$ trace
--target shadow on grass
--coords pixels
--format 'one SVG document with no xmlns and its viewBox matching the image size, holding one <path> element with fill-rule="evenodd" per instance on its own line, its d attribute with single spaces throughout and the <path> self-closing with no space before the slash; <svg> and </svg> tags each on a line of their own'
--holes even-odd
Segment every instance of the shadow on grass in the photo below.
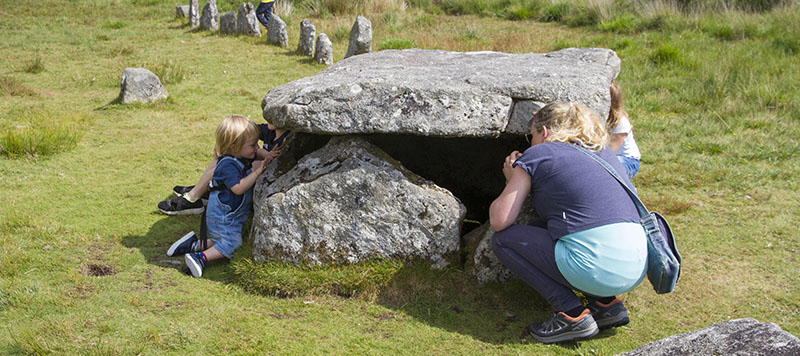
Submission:
<svg viewBox="0 0 800 356">
<path fill-rule="evenodd" d="M 302 297 L 308 295 L 335 295 L 340 297 L 365 299 L 397 312 L 399 316 L 386 319 L 401 320 L 406 316 L 433 327 L 464 335 L 490 344 L 525 344 L 538 342 L 527 334 L 526 328 L 531 322 L 547 319 L 553 312 L 552 307 L 534 290 L 519 280 L 502 283 L 489 283 L 480 287 L 469 270 L 456 265 L 443 270 L 431 269 L 426 262 L 413 262 L 397 263 L 399 267 L 388 272 L 391 276 L 383 282 L 368 282 L 354 287 L 347 279 L 351 278 L 360 279 L 367 273 L 381 267 L 374 264 L 355 270 L 342 280 L 338 278 L 348 269 L 334 267 L 312 268 L 288 265 L 265 267 L 251 262 L 252 238 L 244 235 L 242 248 L 237 249 L 231 262 L 225 260 L 212 262 L 206 267 L 202 278 L 218 282 L 237 285 L 250 293 L 272 297 Z M 200 215 L 165 217 L 154 223 L 145 235 L 123 237 L 122 245 L 138 249 L 149 263 L 160 267 L 174 269 L 177 276 L 184 267 L 183 257 L 167 257 L 165 253 L 171 244 L 189 231 L 199 232 Z M 568 350 L 577 349 L 580 344 L 574 342 L 557 345 Z M 596 338 L 615 336 L 616 332 L 612 329 L 601 332 Z M 250 231 L 250 220 L 243 231 Z M 161 214 L 154 210 L 153 214 Z"/>
<path fill-rule="evenodd" d="M 138 249 L 144 257 L 148 263 L 161 267 L 173 269 L 182 273 L 185 266 L 184 256 L 168 257 L 166 252 L 170 245 L 190 231 L 194 231 L 198 235 L 200 231 L 201 215 L 166 216 L 160 213 L 155 207 L 155 201 L 153 213 L 164 217 L 153 224 L 145 235 L 135 235 L 123 237 L 121 242 L 125 247 Z M 217 261 L 213 261 L 206 265 L 202 278 L 225 283 L 231 283 L 235 281 L 228 259 L 224 259 Z M 235 251 L 233 260 L 240 259 L 250 254 L 251 240 L 244 236 L 243 246 Z M 250 221 L 248 221 L 244 231 L 249 231 Z M 185 275 L 184 278 L 193 278 L 189 275 Z"/>
</svg>

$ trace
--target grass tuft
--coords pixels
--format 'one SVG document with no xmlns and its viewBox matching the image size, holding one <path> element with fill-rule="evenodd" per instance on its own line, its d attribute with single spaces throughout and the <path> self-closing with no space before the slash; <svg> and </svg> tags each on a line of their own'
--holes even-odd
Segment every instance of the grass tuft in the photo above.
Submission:
<svg viewBox="0 0 800 356">
<path fill-rule="evenodd" d="M 348 297 L 374 297 L 378 291 L 390 281 L 396 273 L 404 267 L 403 262 L 393 260 L 375 261 L 349 265 L 337 266 L 304 267 L 278 262 L 269 262 L 262 264 L 257 264 L 248 259 L 232 262 L 232 269 L 238 283 L 246 290 L 268 296 L 289 297 L 311 295 L 334 295 Z"/>
<path fill-rule="evenodd" d="M 111 29 L 119 29 L 124 28 L 127 24 L 121 21 L 107 21 L 102 24 L 101 23 L 101 27 Z"/>
<path fill-rule="evenodd" d="M 0 96 L 10 95 L 11 96 L 32 96 L 36 95 L 36 92 L 15 79 L 11 77 L 5 76 L 0 75 Z"/>
<path fill-rule="evenodd" d="M 164 84 L 174 84 L 182 82 L 183 80 L 187 78 L 188 72 L 183 65 L 176 61 L 171 59 L 169 60 L 162 60 L 152 67 L 152 71 L 160 80 Z"/>
<path fill-rule="evenodd" d="M 557 22 L 561 21 L 565 18 L 568 13 L 570 9 L 570 3 L 563 1 L 561 2 L 554 3 L 545 9 L 544 9 L 543 13 L 540 18 L 541 21 L 546 22 Z"/>
<path fill-rule="evenodd" d="M 7 124 L 0 132 L 0 154 L 10 158 L 26 156 L 34 157 L 41 156 L 48 156 L 69 151 L 76 146 L 83 134 L 81 127 L 88 121 L 84 116 L 73 114 L 62 116 L 47 112 L 37 112 L 22 118 L 18 124 Z"/>
<path fill-rule="evenodd" d="M 25 67 L 24 72 L 35 74 L 42 73 L 45 69 L 44 64 L 41 57 L 37 56 L 35 60 Z"/>
<path fill-rule="evenodd" d="M 406 39 L 402 38 L 388 38 L 388 39 L 381 41 L 378 47 L 383 50 L 388 49 L 407 49 L 416 47 L 413 40 Z"/>
</svg>

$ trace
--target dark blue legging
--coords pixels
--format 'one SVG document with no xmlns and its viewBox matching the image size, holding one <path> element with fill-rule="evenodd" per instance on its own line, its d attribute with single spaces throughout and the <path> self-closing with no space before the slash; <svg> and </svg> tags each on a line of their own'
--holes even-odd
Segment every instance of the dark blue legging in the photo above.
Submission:
<svg viewBox="0 0 800 356">
<path fill-rule="evenodd" d="M 504 230 L 494 234 L 492 244 L 493 250 L 502 263 L 516 275 L 539 293 L 558 311 L 567 311 L 582 306 L 582 302 L 573 291 L 574 287 L 570 285 L 559 271 L 554 256 L 555 243 L 548 231 L 544 228 L 526 225 L 512 225 Z"/>
<path fill-rule="evenodd" d="M 258 6 L 256 10 L 256 16 L 258 20 L 262 23 L 264 27 L 268 27 L 269 18 L 271 17 L 272 9 L 274 2 L 265 3 L 261 2 Z"/>
</svg>

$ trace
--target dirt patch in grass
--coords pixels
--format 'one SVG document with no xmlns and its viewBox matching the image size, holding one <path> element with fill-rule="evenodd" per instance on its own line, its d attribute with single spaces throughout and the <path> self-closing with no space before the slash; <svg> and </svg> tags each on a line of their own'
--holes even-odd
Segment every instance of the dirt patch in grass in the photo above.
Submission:
<svg viewBox="0 0 800 356">
<path fill-rule="evenodd" d="M 113 275 L 117 273 L 115 266 L 106 264 L 101 264 L 89 263 L 84 266 L 81 271 L 81 274 L 88 276 L 93 276 L 97 277 Z"/>
</svg>

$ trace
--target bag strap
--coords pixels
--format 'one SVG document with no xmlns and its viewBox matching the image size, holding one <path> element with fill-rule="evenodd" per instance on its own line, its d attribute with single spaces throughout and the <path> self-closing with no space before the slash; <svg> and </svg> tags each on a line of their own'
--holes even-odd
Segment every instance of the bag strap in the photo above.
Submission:
<svg viewBox="0 0 800 356">
<path fill-rule="evenodd" d="M 641 218 L 648 217 L 649 213 L 640 199 L 626 183 L 623 180 L 611 165 L 596 154 L 581 146 L 576 144 L 571 144 L 571 146 L 584 153 L 598 163 L 616 179 L 621 184 L 633 201 Z"/>
</svg>

